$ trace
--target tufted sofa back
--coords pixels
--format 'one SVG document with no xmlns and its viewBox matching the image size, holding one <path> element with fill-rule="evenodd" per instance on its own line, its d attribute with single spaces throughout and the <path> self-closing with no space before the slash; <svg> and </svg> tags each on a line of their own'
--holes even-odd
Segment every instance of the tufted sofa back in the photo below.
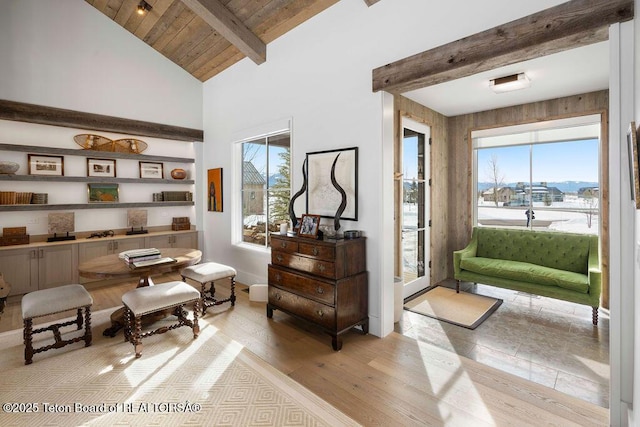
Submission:
<svg viewBox="0 0 640 427">
<path fill-rule="evenodd" d="M 586 274 L 588 270 L 588 262 L 591 239 L 597 239 L 597 236 L 558 232 L 536 231 L 517 229 L 509 229 L 477 227 L 473 230 L 474 236 L 477 240 L 477 251 L 476 256 L 481 257 L 525 262 L 563 270 Z"/>
</svg>

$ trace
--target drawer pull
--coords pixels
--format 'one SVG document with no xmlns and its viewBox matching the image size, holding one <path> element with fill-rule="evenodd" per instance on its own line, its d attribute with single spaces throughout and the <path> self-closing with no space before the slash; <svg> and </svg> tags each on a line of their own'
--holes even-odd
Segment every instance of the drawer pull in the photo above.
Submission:
<svg viewBox="0 0 640 427">
<path fill-rule="evenodd" d="M 316 290 L 317 293 L 321 295 L 324 294 L 324 289 L 322 287 L 318 286 Z"/>
<path fill-rule="evenodd" d="M 280 244 L 281 248 L 286 248 L 286 242 L 282 241 Z"/>
<path fill-rule="evenodd" d="M 275 276 L 275 281 L 279 283 L 279 281 L 280 283 L 282 278 L 281 276 L 278 272 Z"/>
<path fill-rule="evenodd" d="M 282 262 L 283 260 L 283 259 L 282 255 L 278 254 L 276 255 L 276 259 L 278 262 Z"/>
<path fill-rule="evenodd" d="M 323 272 L 327 269 L 326 268 L 324 264 L 319 264 L 318 266 L 318 270 L 321 272 Z"/>
<path fill-rule="evenodd" d="M 275 296 L 277 301 L 281 301 L 282 299 L 282 295 L 280 294 L 276 294 Z"/>
<path fill-rule="evenodd" d="M 323 311 L 322 310 L 318 310 L 317 313 L 319 317 L 323 317 L 324 315 Z"/>
<path fill-rule="evenodd" d="M 316 256 L 319 254 L 319 251 L 317 247 L 313 247 L 312 252 L 313 255 Z"/>
</svg>

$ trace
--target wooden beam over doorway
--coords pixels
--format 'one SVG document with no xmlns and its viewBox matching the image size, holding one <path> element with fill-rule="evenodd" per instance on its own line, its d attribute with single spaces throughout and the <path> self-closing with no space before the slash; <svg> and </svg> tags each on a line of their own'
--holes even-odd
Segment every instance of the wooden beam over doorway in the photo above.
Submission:
<svg viewBox="0 0 640 427">
<path fill-rule="evenodd" d="M 242 23 L 242 21 L 231 12 L 218 0 L 182 0 L 183 3 L 215 30 L 232 44 L 241 52 L 259 65 L 266 61 L 266 44 Z"/>
<path fill-rule="evenodd" d="M 472 75 L 481 72 L 586 45 L 607 40 L 609 25 L 634 19 L 634 0 L 573 0 L 528 16 L 394 62 L 373 70 L 373 92 L 383 90 L 393 93 L 401 93 Z"/>
</svg>

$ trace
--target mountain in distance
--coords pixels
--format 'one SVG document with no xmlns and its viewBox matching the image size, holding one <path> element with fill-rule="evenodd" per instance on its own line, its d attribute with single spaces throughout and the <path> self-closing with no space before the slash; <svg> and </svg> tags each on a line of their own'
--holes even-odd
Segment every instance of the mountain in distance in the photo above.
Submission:
<svg viewBox="0 0 640 427">
<path fill-rule="evenodd" d="M 598 182 L 578 181 L 569 181 L 557 182 L 547 181 L 547 187 L 556 187 L 561 191 L 565 193 L 577 193 L 580 188 L 587 187 L 597 187 L 599 186 Z M 493 184 L 488 182 L 478 182 L 478 190 L 483 191 L 493 187 Z M 515 187 L 518 183 L 504 183 L 503 186 L 508 187 Z M 540 183 L 538 182 L 534 182 L 534 186 Z"/>
</svg>

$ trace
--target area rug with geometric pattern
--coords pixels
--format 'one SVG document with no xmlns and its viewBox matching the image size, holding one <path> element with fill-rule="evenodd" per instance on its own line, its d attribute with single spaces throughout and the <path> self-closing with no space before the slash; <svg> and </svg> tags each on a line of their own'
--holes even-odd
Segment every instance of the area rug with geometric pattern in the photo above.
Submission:
<svg viewBox="0 0 640 427">
<path fill-rule="evenodd" d="M 131 425 L 178 426 L 290 426 L 351 426 L 357 423 L 298 383 L 267 363 L 203 319 L 199 319 L 200 335 L 195 341 L 189 328 L 180 328 L 144 339 L 142 357 L 136 360 L 132 345 L 124 341 L 121 333 L 114 338 L 103 337 L 101 331 L 107 327 L 112 309 L 93 313 L 93 344 L 86 348 L 82 342 L 35 355 L 33 364 L 24 366 L 24 348 L 21 329 L 0 334 L 0 400 L 4 406 L 0 418 L 2 426 L 18 425 L 31 426 L 49 425 L 70 426 L 84 425 L 95 426 Z M 67 326 L 66 338 L 82 333 Z M 36 348 L 51 340 L 47 338 L 34 341 Z M 49 335 L 44 333 L 34 337 Z"/>
<path fill-rule="evenodd" d="M 464 292 L 456 293 L 456 290 L 440 286 L 435 286 L 427 291 L 404 304 L 405 309 L 443 321 L 470 329 L 475 329 L 494 312 L 502 304 L 503 300 L 490 297 Z"/>
</svg>

